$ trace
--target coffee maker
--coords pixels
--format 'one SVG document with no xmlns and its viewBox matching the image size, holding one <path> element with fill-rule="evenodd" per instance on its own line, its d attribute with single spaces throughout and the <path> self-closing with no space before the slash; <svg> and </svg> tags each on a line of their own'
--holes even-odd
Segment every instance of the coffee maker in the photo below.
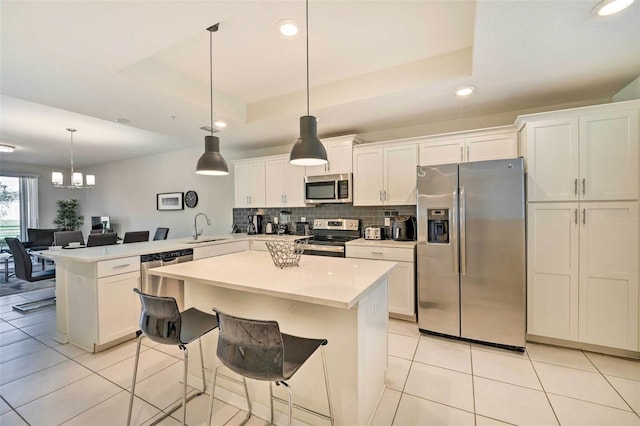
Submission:
<svg viewBox="0 0 640 426">
<path fill-rule="evenodd" d="M 260 234 L 264 233 L 265 221 L 265 217 L 264 212 L 259 210 L 253 215 L 248 215 L 248 221 L 247 234 L 251 235 Z"/>
</svg>

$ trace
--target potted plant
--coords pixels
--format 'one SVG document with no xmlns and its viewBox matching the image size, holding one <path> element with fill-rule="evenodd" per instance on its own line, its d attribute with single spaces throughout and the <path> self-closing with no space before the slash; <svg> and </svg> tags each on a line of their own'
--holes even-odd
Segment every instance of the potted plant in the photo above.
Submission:
<svg viewBox="0 0 640 426">
<path fill-rule="evenodd" d="M 80 215 L 79 207 L 79 203 L 77 199 L 73 199 L 69 200 L 58 200 L 57 205 L 58 209 L 57 214 L 53 222 L 56 225 L 62 230 L 69 231 L 77 230 L 84 222 L 84 216 Z"/>
</svg>

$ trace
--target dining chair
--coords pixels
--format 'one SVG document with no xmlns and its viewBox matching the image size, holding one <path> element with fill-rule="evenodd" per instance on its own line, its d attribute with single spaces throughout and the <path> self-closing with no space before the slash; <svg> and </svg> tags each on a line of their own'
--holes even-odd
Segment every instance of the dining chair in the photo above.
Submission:
<svg viewBox="0 0 640 426">
<path fill-rule="evenodd" d="M 140 330 L 136 332 L 137 338 L 137 346 L 127 420 L 127 425 L 130 425 L 142 337 L 146 336 L 150 340 L 161 344 L 178 346 L 183 352 L 184 369 L 183 374 L 183 393 L 182 404 L 167 412 L 159 419 L 155 420 L 154 425 L 183 406 L 183 415 L 182 424 L 186 425 L 186 403 L 193 398 L 200 395 L 206 391 L 205 371 L 200 337 L 218 327 L 217 316 L 203 312 L 195 308 L 190 308 L 184 311 L 180 312 L 175 298 L 158 296 L 143 293 L 138 288 L 132 290 L 139 295 L 142 307 L 140 319 Z M 187 398 L 188 349 L 186 345 L 198 339 L 200 350 L 200 357 L 203 389 Z"/>
<path fill-rule="evenodd" d="M 13 257 L 15 274 L 16 278 L 32 282 L 40 281 L 52 278 L 55 278 L 55 269 L 44 269 L 41 271 L 33 272 L 33 266 L 31 258 L 22 243 L 18 238 L 6 237 L 5 240 L 11 251 Z"/>
<path fill-rule="evenodd" d="M 87 241 L 87 247 L 114 245 L 117 243 L 117 233 L 113 232 L 114 233 L 99 233 L 101 234 L 93 233 L 89 234 Z"/>
<path fill-rule="evenodd" d="M 149 231 L 131 231 L 129 232 L 125 232 L 123 240 L 123 244 L 141 242 L 145 242 L 149 241 Z"/>
<path fill-rule="evenodd" d="M 166 240 L 168 236 L 169 228 L 161 227 L 157 227 L 155 233 L 153 237 L 153 241 L 162 240 Z"/>
<path fill-rule="evenodd" d="M 223 365 L 242 377 L 247 395 L 248 412 L 242 424 L 246 423 L 252 415 L 251 403 L 246 388 L 246 378 L 270 382 L 270 424 L 273 424 L 274 411 L 273 406 L 274 400 L 288 404 L 288 424 L 291 426 L 293 414 L 293 407 L 300 408 L 307 412 L 329 421 L 334 426 L 334 420 L 324 346 L 328 343 L 326 339 L 314 339 L 295 336 L 281 333 L 278 322 L 249 319 L 232 316 L 213 308 L 217 315 L 219 331 L 217 349 L 217 356 L 222 364 L 217 367 L 213 375 L 208 419 L 211 424 L 215 387 L 218 368 Z M 292 391 L 287 382 L 319 347 L 321 351 L 329 415 L 319 413 L 293 403 Z M 288 390 L 288 402 L 274 396 L 272 386 L 274 382 L 278 385 L 282 385 Z"/>
<path fill-rule="evenodd" d="M 83 244 L 85 243 L 82 231 L 58 231 L 54 233 L 54 246 L 60 246 L 65 247 L 69 245 L 69 243 L 76 242 Z"/>
</svg>

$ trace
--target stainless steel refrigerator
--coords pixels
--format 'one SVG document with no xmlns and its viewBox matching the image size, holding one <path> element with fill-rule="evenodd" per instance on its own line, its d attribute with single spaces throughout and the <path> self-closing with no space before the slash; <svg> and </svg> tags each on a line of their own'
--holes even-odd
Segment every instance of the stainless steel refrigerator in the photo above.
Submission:
<svg viewBox="0 0 640 426">
<path fill-rule="evenodd" d="M 525 229 L 525 203 L 523 158 L 417 167 L 418 204 L 417 208 L 418 224 L 417 258 L 418 292 L 418 324 L 421 331 L 436 333 L 523 350 L 525 345 L 526 306 Z"/>
</svg>

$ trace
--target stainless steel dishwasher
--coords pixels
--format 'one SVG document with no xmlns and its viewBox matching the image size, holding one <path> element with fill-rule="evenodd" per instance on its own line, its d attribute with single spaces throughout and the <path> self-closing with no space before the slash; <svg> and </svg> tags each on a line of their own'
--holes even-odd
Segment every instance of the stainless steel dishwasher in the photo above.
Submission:
<svg viewBox="0 0 640 426">
<path fill-rule="evenodd" d="M 141 287 L 142 291 L 148 294 L 173 297 L 176 299 L 178 306 L 181 311 L 184 309 L 184 282 L 180 280 L 169 278 L 155 276 L 148 273 L 149 269 L 180 263 L 191 261 L 193 260 L 193 249 L 182 249 L 143 255 L 140 256 L 141 272 Z"/>
</svg>

